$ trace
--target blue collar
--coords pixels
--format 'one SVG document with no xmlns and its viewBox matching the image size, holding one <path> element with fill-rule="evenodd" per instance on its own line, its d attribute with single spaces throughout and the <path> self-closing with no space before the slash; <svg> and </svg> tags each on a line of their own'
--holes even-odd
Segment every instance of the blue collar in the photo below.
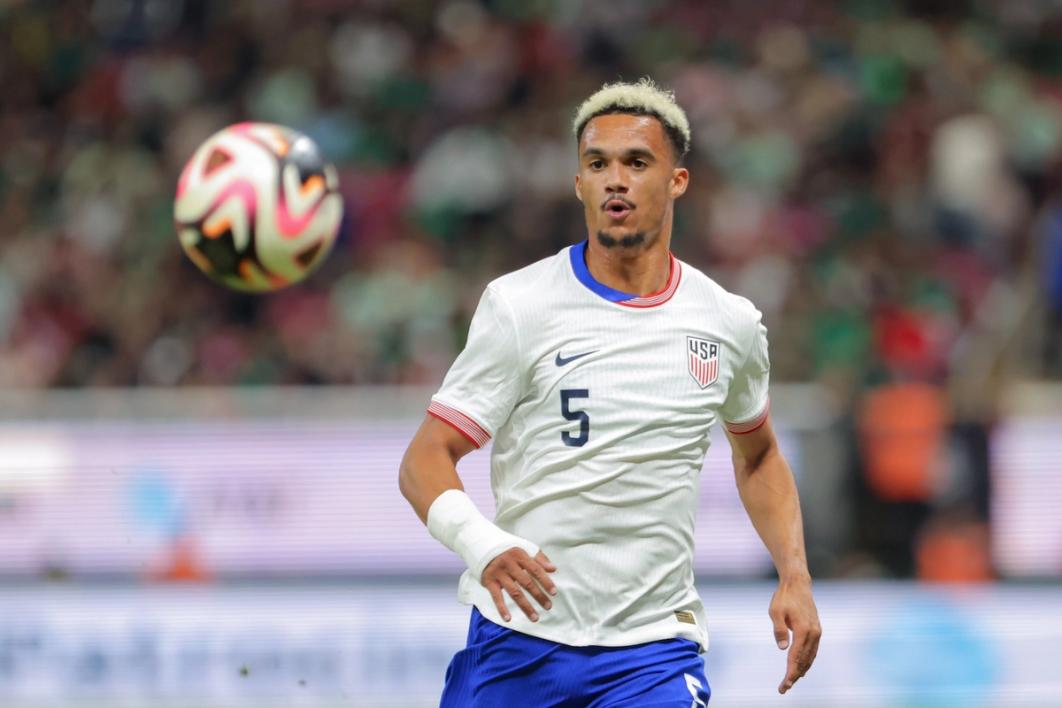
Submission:
<svg viewBox="0 0 1062 708">
<path fill-rule="evenodd" d="M 638 295 L 626 293 L 612 288 L 597 281 L 591 274 L 586 264 L 585 253 L 589 241 L 585 240 L 569 248 L 572 269 L 577 279 L 586 287 L 606 300 L 613 302 L 622 302 L 638 298 Z"/>
</svg>

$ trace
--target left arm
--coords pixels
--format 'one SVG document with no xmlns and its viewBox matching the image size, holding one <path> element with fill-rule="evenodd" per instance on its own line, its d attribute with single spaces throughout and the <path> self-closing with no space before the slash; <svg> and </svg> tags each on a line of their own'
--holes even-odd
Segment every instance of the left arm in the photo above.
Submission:
<svg viewBox="0 0 1062 708">
<path fill-rule="evenodd" d="M 800 508 L 796 485 L 791 471 L 778 446 L 771 423 L 769 417 L 759 428 L 744 434 L 727 433 L 732 449 L 736 481 L 740 497 L 754 527 L 770 553 L 779 577 L 779 586 L 772 599 L 769 614 L 773 622 L 776 641 L 780 649 L 789 649 L 786 675 L 778 689 L 780 693 L 785 693 L 810 667 L 816 655 L 821 635 L 821 627 L 812 594 L 811 579 L 807 566 Z"/>
</svg>

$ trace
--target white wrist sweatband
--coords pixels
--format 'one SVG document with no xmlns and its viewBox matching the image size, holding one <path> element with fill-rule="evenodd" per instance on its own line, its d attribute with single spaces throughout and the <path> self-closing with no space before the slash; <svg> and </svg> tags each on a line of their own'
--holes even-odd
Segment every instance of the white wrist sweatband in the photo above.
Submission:
<svg viewBox="0 0 1062 708">
<path fill-rule="evenodd" d="M 431 535 L 460 556 L 465 562 L 475 579 L 479 582 L 486 566 L 501 553 L 511 548 L 521 548 L 533 558 L 539 551 L 538 545 L 502 530 L 482 515 L 465 492 L 457 489 L 447 489 L 430 506 L 427 516 L 427 526 Z"/>
</svg>

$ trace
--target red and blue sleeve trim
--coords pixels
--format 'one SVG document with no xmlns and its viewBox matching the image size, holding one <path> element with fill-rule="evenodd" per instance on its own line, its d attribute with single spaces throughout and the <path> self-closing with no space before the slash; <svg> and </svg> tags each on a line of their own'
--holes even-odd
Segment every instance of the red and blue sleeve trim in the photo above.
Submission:
<svg viewBox="0 0 1062 708">
<path fill-rule="evenodd" d="M 763 426 L 768 418 L 770 406 L 769 399 L 762 412 L 757 416 L 751 420 L 739 423 L 733 423 L 728 421 L 724 421 L 725 429 L 732 434 L 742 435 L 751 433 Z"/>
<path fill-rule="evenodd" d="M 428 406 L 427 413 L 448 424 L 464 436 L 479 449 L 490 440 L 491 435 L 470 417 L 458 410 L 434 400 Z"/>
</svg>

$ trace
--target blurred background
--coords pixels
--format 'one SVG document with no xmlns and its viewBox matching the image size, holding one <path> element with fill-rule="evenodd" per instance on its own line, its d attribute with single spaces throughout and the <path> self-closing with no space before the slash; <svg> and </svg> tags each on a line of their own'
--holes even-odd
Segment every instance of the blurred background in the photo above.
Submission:
<svg viewBox="0 0 1062 708">
<path fill-rule="evenodd" d="M 773 415 L 800 485 L 809 553 L 825 634 L 816 667 L 787 697 L 773 692 L 785 669 L 765 612 L 773 589 L 771 563 L 747 521 L 734 489 L 725 437 L 718 431 L 702 475 L 696 566 L 714 637 L 707 674 L 721 706 L 1062 706 L 1057 657 L 1062 639 L 1062 31 L 1062 6 L 1049 0 L 649 1 L 36 0 L 0 0 L 0 704 L 7 706 L 435 706 L 449 657 L 463 644 L 468 611 L 456 602 L 457 559 L 431 539 L 397 491 L 397 462 L 462 341 L 485 283 L 586 237 L 572 186 L 576 163 L 570 121 L 577 104 L 604 82 L 650 75 L 673 90 L 692 121 L 691 188 L 677 206 L 673 252 L 762 309 L 771 341 Z M 172 202 L 179 169 L 202 139 L 241 119 L 283 123 L 311 135 L 339 169 L 346 214 L 335 252 L 307 282 L 269 296 L 238 295 L 209 282 L 181 252 L 172 226 Z M 482 508 L 491 509 L 488 454 L 480 451 L 461 462 L 462 477 Z"/>
</svg>

